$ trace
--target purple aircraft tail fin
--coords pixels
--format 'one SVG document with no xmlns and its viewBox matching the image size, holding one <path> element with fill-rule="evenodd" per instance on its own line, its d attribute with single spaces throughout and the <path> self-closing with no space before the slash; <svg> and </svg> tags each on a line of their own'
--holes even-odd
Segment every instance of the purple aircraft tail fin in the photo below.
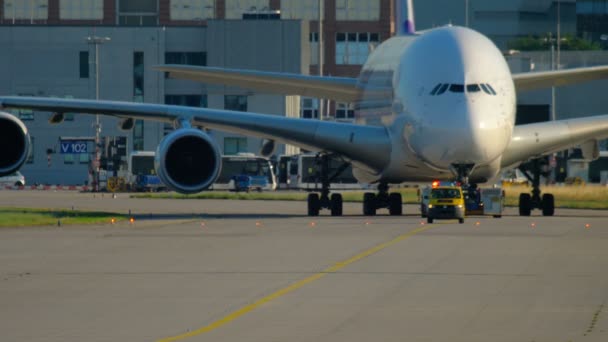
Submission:
<svg viewBox="0 0 608 342">
<path fill-rule="evenodd" d="M 395 15 L 396 35 L 406 35 L 415 33 L 415 26 L 414 13 L 413 0 L 395 0 Z"/>
</svg>

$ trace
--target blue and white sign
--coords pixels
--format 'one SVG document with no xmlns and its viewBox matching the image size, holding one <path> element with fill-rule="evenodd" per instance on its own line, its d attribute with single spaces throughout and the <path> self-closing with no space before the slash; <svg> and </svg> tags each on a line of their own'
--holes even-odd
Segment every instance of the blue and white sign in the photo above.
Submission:
<svg viewBox="0 0 608 342">
<path fill-rule="evenodd" d="M 60 146 L 61 144 L 61 149 L 60 153 L 63 154 L 84 154 L 88 153 L 88 146 L 86 141 L 61 141 Z"/>
</svg>

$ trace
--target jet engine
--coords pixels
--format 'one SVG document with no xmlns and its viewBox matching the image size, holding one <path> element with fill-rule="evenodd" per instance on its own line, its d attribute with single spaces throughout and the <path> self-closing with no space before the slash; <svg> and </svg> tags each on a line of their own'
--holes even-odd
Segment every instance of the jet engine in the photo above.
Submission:
<svg viewBox="0 0 608 342">
<path fill-rule="evenodd" d="M 27 128 L 18 118 L 8 113 L 0 112 L 0 176 L 8 175 L 18 170 L 26 162 L 29 152 L 31 143 Z"/>
<path fill-rule="evenodd" d="M 221 157 L 218 146 L 209 135 L 200 130 L 192 128 L 184 128 L 175 131 L 166 136 L 158 146 L 155 157 L 155 168 L 159 177 L 164 184 L 175 191 L 187 194 L 199 192 L 209 187 L 219 176 L 221 169 Z"/>
</svg>

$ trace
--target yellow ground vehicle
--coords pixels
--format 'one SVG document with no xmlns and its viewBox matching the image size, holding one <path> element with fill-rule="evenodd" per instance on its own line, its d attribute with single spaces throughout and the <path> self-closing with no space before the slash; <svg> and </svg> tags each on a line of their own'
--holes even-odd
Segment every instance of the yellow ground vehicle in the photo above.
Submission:
<svg viewBox="0 0 608 342">
<path fill-rule="evenodd" d="M 458 186 L 438 186 L 440 187 L 435 187 L 431 190 L 430 195 L 427 213 L 427 223 L 433 223 L 434 219 L 458 219 L 459 223 L 464 223 L 465 211 L 465 203 L 462 189 Z"/>
</svg>

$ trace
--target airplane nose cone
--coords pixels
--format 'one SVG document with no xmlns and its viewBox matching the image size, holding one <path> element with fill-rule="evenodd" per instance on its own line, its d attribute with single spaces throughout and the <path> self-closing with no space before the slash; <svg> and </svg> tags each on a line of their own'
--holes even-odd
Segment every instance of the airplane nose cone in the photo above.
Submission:
<svg viewBox="0 0 608 342">
<path fill-rule="evenodd" d="M 489 163 L 499 157 L 506 147 L 511 133 L 508 124 L 492 113 L 478 109 L 468 103 L 458 108 L 445 109 L 445 112 L 429 113 L 414 134 L 409 137 L 409 144 L 418 156 L 434 167 L 442 169 L 447 169 L 456 164 L 468 164 L 481 165 Z"/>
</svg>

